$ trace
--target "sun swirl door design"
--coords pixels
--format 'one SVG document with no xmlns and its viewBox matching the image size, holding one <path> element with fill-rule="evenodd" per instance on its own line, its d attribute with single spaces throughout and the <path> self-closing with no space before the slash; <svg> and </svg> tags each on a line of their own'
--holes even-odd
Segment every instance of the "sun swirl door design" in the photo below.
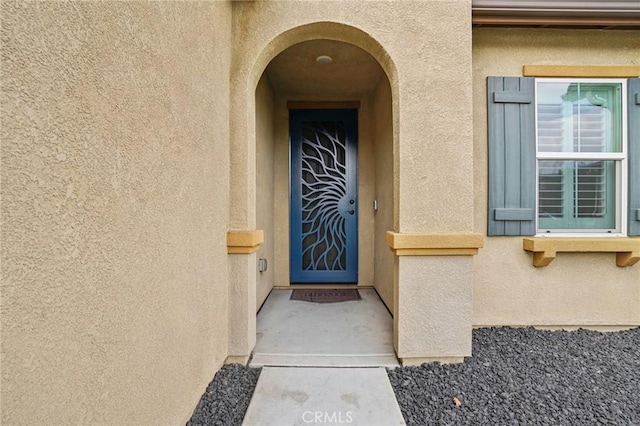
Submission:
<svg viewBox="0 0 640 426">
<path fill-rule="evenodd" d="M 290 115 L 291 147 L 291 229 L 290 233 L 291 267 L 291 283 L 357 283 L 357 110 L 293 110 Z"/>
</svg>

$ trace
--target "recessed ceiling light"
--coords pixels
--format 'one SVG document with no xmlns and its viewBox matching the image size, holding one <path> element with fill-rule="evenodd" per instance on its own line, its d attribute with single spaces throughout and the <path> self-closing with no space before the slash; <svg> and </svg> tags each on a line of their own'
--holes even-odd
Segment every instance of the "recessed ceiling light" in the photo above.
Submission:
<svg viewBox="0 0 640 426">
<path fill-rule="evenodd" d="M 316 62 L 320 64 L 328 64 L 332 63 L 333 59 L 333 58 L 327 55 L 321 55 L 316 58 Z"/>
</svg>

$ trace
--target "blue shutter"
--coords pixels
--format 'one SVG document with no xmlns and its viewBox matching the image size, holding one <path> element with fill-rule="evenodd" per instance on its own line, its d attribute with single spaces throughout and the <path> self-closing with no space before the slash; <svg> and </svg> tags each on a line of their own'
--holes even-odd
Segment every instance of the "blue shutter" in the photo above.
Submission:
<svg viewBox="0 0 640 426">
<path fill-rule="evenodd" d="M 628 216 L 628 235 L 640 236 L 640 79 L 636 78 L 628 80 L 628 178 L 628 188 L 629 194 L 628 203 L 629 207 Z"/>
<path fill-rule="evenodd" d="M 535 235 L 535 123 L 534 78 L 504 77 L 488 77 L 487 83 L 488 93 L 488 148 L 489 168 L 488 235 Z"/>
</svg>

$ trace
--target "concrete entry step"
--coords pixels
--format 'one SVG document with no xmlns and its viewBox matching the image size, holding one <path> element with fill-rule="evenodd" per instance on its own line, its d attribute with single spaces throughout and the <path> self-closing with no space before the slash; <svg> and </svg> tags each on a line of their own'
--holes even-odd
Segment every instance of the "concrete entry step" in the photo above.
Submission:
<svg viewBox="0 0 640 426">
<path fill-rule="evenodd" d="M 244 426 L 278 426 L 320 424 L 341 424 L 375 426 L 406 425 L 384 368 L 306 368 L 284 367 L 263 367 L 261 374 L 243 422 Z"/>
<path fill-rule="evenodd" d="M 378 366 L 394 367 L 399 366 L 393 346 L 393 319 L 373 288 L 359 288 L 361 300 L 335 303 L 315 303 L 304 301 L 290 300 L 291 290 L 274 289 L 265 302 L 257 317 L 257 339 L 250 365 L 258 367 L 265 366 L 371 367 Z"/>
<path fill-rule="evenodd" d="M 384 354 L 350 355 L 338 355 L 334 354 L 324 355 L 302 354 L 254 354 L 250 364 L 252 367 L 273 366 L 319 367 L 383 367 L 394 368 L 399 366 L 397 358 L 393 355 Z"/>
</svg>

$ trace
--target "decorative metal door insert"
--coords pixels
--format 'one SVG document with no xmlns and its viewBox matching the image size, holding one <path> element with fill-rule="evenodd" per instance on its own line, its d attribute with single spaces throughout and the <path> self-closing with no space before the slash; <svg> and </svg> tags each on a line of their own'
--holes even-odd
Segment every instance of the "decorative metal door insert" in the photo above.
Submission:
<svg viewBox="0 0 640 426">
<path fill-rule="evenodd" d="M 291 282 L 308 283 L 340 282 L 347 283 L 357 283 L 357 110 L 293 110 L 290 114 L 291 148 Z"/>
</svg>

